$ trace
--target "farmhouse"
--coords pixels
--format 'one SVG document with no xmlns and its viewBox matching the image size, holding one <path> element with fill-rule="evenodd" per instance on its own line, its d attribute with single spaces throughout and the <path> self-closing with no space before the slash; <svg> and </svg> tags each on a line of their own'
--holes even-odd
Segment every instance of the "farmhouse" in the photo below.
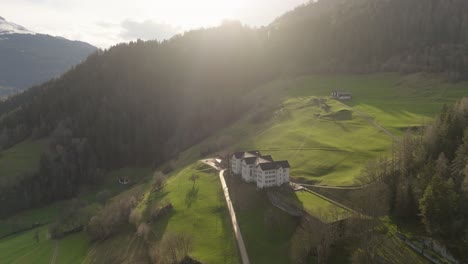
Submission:
<svg viewBox="0 0 468 264">
<path fill-rule="evenodd" d="M 231 170 L 233 174 L 238 175 L 246 182 L 252 183 L 256 183 L 257 187 L 261 189 L 270 187 L 279 186 L 289 182 L 289 174 L 290 166 L 288 161 L 274 161 L 270 155 L 262 156 L 259 151 L 247 151 L 245 152 L 237 152 L 231 155 Z"/>
<path fill-rule="evenodd" d="M 335 99 L 342 100 L 351 100 L 352 98 L 352 93 L 347 93 L 335 91 L 333 91 L 331 97 Z"/>
</svg>

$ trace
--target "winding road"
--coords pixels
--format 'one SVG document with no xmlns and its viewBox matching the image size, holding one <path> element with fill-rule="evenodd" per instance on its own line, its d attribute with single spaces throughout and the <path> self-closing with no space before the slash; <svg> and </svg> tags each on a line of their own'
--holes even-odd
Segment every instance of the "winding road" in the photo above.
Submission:
<svg viewBox="0 0 468 264">
<path fill-rule="evenodd" d="M 219 176 L 224 194 L 226 202 L 230 215 L 233 228 L 237 242 L 239 251 L 241 256 L 242 264 L 250 264 L 249 258 L 247 252 L 243 238 L 240 229 L 232 202 L 229 195 L 229 191 L 225 180 L 224 175 L 225 170 L 220 169 L 213 160 L 202 160 L 200 161 L 214 168 L 219 171 Z"/>
</svg>

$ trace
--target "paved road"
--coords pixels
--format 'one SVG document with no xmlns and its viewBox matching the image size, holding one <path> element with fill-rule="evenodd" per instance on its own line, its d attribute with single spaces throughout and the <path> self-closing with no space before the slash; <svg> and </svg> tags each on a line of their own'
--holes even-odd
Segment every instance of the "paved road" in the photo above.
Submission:
<svg viewBox="0 0 468 264">
<path fill-rule="evenodd" d="M 224 175 L 225 170 L 221 170 L 212 160 L 202 160 L 202 162 L 220 171 L 219 176 L 226 201 L 231 218 L 231 223 L 232 221 L 233 228 L 237 242 L 241 258 L 243 264 L 250 264 L 250 263 L 245 245 L 237 220 L 236 214 L 229 195 L 229 191 L 225 180 Z"/>
<path fill-rule="evenodd" d="M 233 207 L 232 202 L 230 198 L 228 188 L 225 181 L 224 176 L 224 170 L 222 170 L 219 174 L 226 201 L 230 214 L 233 227 L 241 256 L 242 262 L 244 264 L 250 264 L 250 263 L 247 252 L 241 232 L 238 224 L 234 208 Z"/>
</svg>

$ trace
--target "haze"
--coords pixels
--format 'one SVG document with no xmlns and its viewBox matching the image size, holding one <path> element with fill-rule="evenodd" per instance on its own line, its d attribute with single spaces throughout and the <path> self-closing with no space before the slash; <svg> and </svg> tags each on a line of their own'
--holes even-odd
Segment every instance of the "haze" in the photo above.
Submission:
<svg viewBox="0 0 468 264">
<path fill-rule="evenodd" d="M 174 1 L 146 0 L 125 1 L 105 0 L 1 0 L 1 11 L 0 15 L 33 31 L 41 33 L 65 37 L 69 39 L 85 41 L 102 48 L 106 48 L 120 42 L 138 39 L 164 39 L 182 31 L 194 28 L 213 26 L 219 24 L 225 19 L 235 19 L 253 26 L 259 26 L 268 24 L 278 16 L 300 4 L 307 2 L 307 0 L 238 0 L 234 1 L 226 0 L 178 0 Z"/>
</svg>

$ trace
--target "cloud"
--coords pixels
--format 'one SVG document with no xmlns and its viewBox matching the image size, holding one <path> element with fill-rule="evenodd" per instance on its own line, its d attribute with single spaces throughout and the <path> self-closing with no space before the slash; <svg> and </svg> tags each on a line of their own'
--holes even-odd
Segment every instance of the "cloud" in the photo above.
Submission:
<svg viewBox="0 0 468 264">
<path fill-rule="evenodd" d="M 142 39 L 145 40 L 151 40 L 155 39 L 160 40 L 167 39 L 182 31 L 181 29 L 172 25 L 164 23 L 156 23 L 150 20 L 139 22 L 130 20 L 126 20 L 121 23 L 122 31 L 120 35 L 123 39 L 128 40 Z"/>
</svg>

